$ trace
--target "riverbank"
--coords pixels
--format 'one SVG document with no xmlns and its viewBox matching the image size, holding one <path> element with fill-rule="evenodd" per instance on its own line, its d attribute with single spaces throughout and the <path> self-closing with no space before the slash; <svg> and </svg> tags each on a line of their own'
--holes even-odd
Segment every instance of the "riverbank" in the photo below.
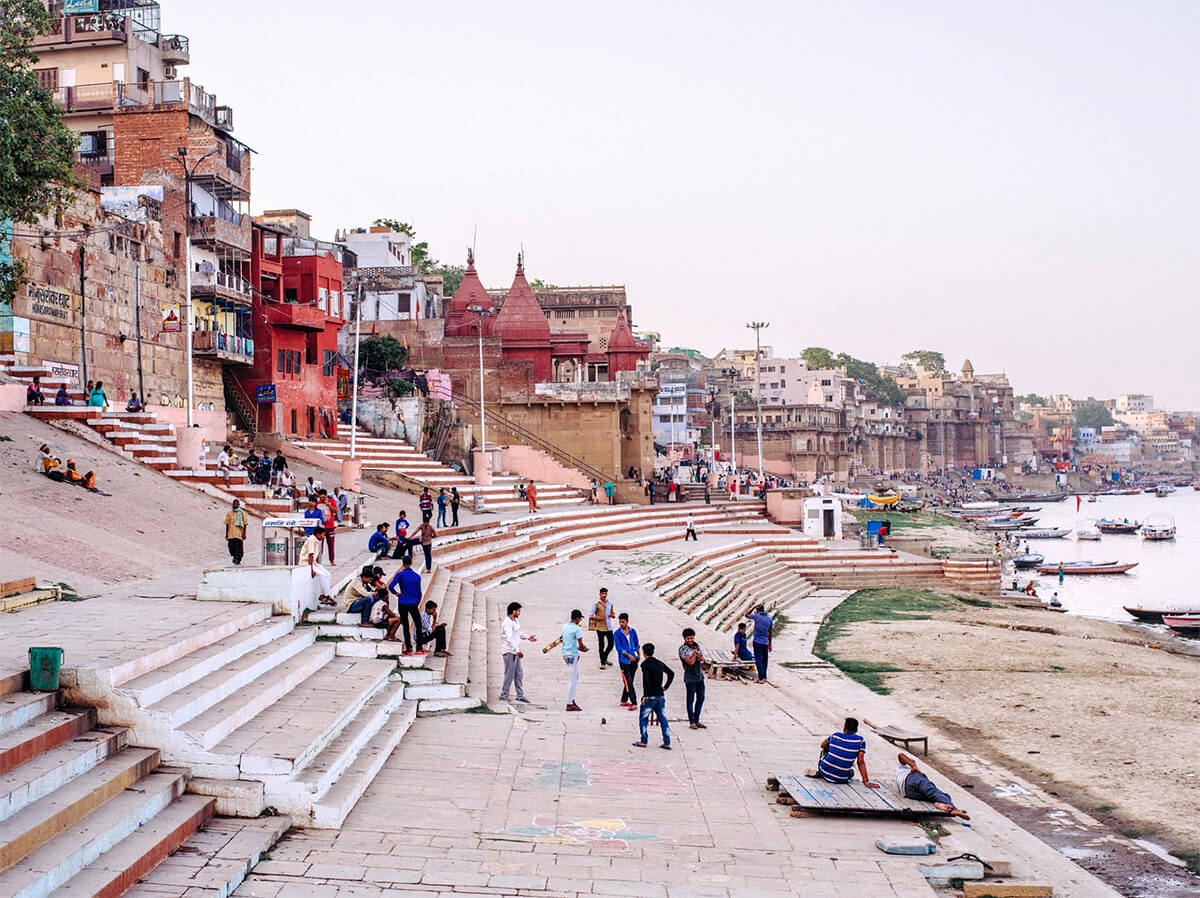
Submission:
<svg viewBox="0 0 1200 898">
<path fill-rule="evenodd" d="M 1148 630 L 1109 622 L 1005 607 L 984 607 L 943 596 L 899 590 L 862 591 L 835 610 L 818 635 L 817 650 L 857 680 L 892 697 L 925 721 L 931 730 L 1040 784 L 1130 838 L 1143 838 L 1162 845 L 1200 871 L 1200 709 L 1200 698 L 1192 686 L 1200 672 L 1200 657 Z"/>
</svg>

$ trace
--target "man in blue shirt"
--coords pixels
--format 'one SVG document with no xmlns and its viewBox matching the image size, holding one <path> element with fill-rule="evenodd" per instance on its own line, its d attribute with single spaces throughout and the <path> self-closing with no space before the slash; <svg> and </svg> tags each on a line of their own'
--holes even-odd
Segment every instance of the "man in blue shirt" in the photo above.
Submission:
<svg viewBox="0 0 1200 898">
<path fill-rule="evenodd" d="M 879 788 L 879 784 L 870 780 L 865 763 L 865 740 L 858 733 L 859 721 L 854 718 L 846 718 L 842 731 L 831 735 L 821 743 L 822 755 L 816 770 L 805 770 L 805 776 L 819 777 L 831 783 L 844 784 L 852 780 L 856 765 L 865 785 L 872 788 Z"/>
<path fill-rule="evenodd" d="M 583 640 L 583 631 L 580 624 L 584 616 L 580 610 L 572 610 L 570 617 L 570 621 L 563 626 L 561 635 L 562 643 L 561 651 L 569 672 L 566 711 L 583 711 L 575 702 L 580 669 L 580 653 L 589 651 Z"/>
<path fill-rule="evenodd" d="M 304 517 L 310 519 L 314 519 L 316 523 L 323 526 L 324 518 L 323 514 L 318 506 L 316 497 L 314 496 L 308 500 L 308 506 L 304 512 Z M 305 532 L 308 537 L 314 534 L 314 527 L 308 527 Z"/>
<path fill-rule="evenodd" d="M 420 614 L 420 603 L 422 596 L 422 577 L 411 568 L 412 561 L 410 556 L 405 555 L 402 560 L 402 568 L 393 577 L 388 586 L 388 590 L 397 596 L 398 613 L 401 619 L 404 636 L 404 655 L 413 655 L 413 642 L 408 625 L 410 618 L 413 625 L 418 654 L 426 654 L 425 650 L 421 648 L 423 635 Z"/>
<path fill-rule="evenodd" d="M 377 525 L 376 530 L 369 539 L 368 550 L 375 554 L 377 560 L 384 557 L 388 554 L 391 542 L 387 533 L 389 524 L 385 522 Z"/>
<path fill-rule="evenodd" d="M 772 647 L 773 625 L 773 619 L 765 612 L 765 605 L 759 603 L 754 609 L 746 615 L 754 624 L 753 643 L 753 650 L 757 673 L 757 683 L 766 683 L 768 657 Z"/>
<path fill-rule="evenodd" d="M 631 710 L 637 710 L 637 702 L 635 680 L 640 654 L 640 641 L 636 630 L 629 627 L 629 614 L 621 613 L 618 617 L 619 626 L 614 635 L 614 642 L 622 677 L 623 689 L 621 699 L 621 705 Z"/>
<path fill-rule="evenodd" d="M 747 642 L 746 623 L 739 623 L 734 638 L 734 660 L 739 661 L 748 661 L 753 660 L 753 656 L 747 646 Z"/>
</svg>

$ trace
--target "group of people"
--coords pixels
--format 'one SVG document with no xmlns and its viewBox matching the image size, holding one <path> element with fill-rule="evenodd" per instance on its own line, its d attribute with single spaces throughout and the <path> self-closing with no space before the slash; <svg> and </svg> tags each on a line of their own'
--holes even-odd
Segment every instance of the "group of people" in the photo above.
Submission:
<svg viewBox="0 0 1200 898">
<path fill-rule="evenodd" d="M 424 655 L 428 644 L 433 643 L 435 657 L 449 656 L 447 625 L 438 621 L 438 605 L 430 599 L 421 606 L 422 590 L 422 576 L 412 569 L 412 558 L 406 554 L 401 560 L 401 567 L 385 585 L 383 567 L 368 565 L 363 567 L 358 578 L 347 585 L 341 597 L 346 612 L 360 614 L 360 626 L 385 629 L 385 640 L 404 642 L 403 655 Z M 392 596 L 397 600 L 395 610 L 391 604 Z"/>
<path fill-rule="evenodd" d="M 405 510 L 401 510 L 395 522 L 395 532 L 390 536 L 388 532 L 389 525 L 386 521 L 377 525 L 368 542 L 368 550 L 374 553 L 377 561 L 390 556 L 395 559 L 411 557 L 415 548 L 420 545 L 424 556 L 426 574 L 430 573 L 433 567 L 432 556 L 432 540 L 438 536 L 438 532 L 431 522 L 431 514 L 422 511 L 422 522 L 409 534 L 410 524 Z"/>
<path fill-rule="evenodd" d="M 35 462 L 35 470 L 54 481 L 71 483 L 92 491 L 98 491 L 96 485 L 96 475 L 94 471 L 89 471 L 85 474 L 81 474 L 77 469 L 75 460 L 69 458 L 64 469 L 60 458 L 54 455 L 48 444 L 44 444 L 40 447 L 38 456 Z"/>
<path fill-rule="evenodd" d="M 109 407 L 108 397 L 102 381 L 88 380 L 83 392 L 84 405 L 105 409 Z M 43 406 L 47 401 L 39 376 L 34 376 L 26 391 L 26 405 Z M 65 383 L 59 385 L 53 402 L 57 406 L 73 406 L 74 402 Z M 126 411 L 139 412 L 145 410 L 145 404 L 137 392 L 131 389 Z"/>
</svg>

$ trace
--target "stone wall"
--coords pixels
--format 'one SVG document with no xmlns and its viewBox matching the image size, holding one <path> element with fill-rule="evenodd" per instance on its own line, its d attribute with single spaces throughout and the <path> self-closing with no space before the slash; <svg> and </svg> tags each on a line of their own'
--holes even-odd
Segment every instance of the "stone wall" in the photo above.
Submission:
<svg viewBox="0 0 1200 898">
<path fill-rule="evenodd" d="M 403 439 L 418 451 L 423 451 L 424 431 L 425 397 L 415 395 L 392 400 L 387 398 L 359 399 L 357 406 L 358 423 L 375 436 Z M 351 402 L 343 399 L 339 404 L 339 411 L 350 411 Z"/>
</svg>

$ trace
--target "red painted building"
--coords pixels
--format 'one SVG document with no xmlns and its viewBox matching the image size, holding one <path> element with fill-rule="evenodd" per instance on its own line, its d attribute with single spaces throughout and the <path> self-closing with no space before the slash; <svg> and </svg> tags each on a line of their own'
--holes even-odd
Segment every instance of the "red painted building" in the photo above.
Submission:
<svg viewBox="0 0 1200 898">
<path fill-rule="evenodd" d="M 267 223 L 254 222 L 250 270 L 254 287 L 253 315 L 255 339 L 254 365 L 238 378 L 246 402 L 256 405 L 256 430 L 294 436 L 337 435 L 337 371 L 339 364 L 337 335 L 344 322 L 341 249 L 334 244 L 294 235 L 290 230 Z M 274 401 L 264 401 L 259 392 L 269 393 L 273 386 Z"/>
</svg>

